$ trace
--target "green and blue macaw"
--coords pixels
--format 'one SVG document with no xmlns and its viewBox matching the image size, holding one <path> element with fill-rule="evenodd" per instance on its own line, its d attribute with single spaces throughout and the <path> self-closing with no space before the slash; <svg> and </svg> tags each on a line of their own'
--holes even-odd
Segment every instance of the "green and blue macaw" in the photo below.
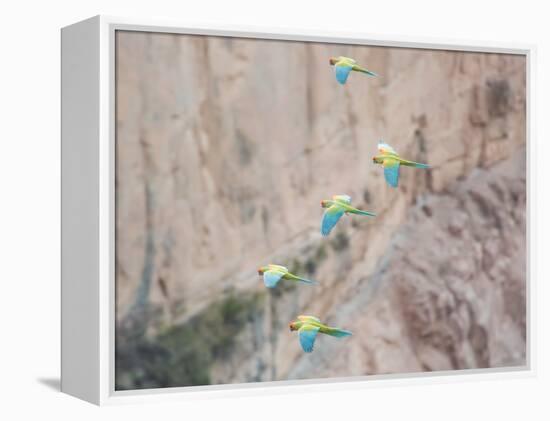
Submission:
<svg viewBox="0 0 550 421">
<path fill-rule="evenodd" d="M 360 210 L 351 206 L 351 197 L 347 195 L 334 195 L 331 200 L 321 200 L 321 207 L 327 209 L 324 213 L 321 225 L 321 232 L 323 236 L 328 236 L 332 229 L 344 214 L 353 214 L 371 216 L 376 216 L 376 213 Z"/>
<path fill-rule="evenodd" d="M 333 65 L 335 70 L 335 74 L 337 81 L 341 84 L 345 84 L 349 75 L 351 71 L 355 71 L 364 73 L 370 76 L 377 76 L 377 74 L 362 67 L 358 65 L 354 59 L 342 56 L 337 57 L 331 57 L 329 61 L 331 65 Z"/>
<path fill-rule="evenodd" d="M 315 284 L 318 282 L 307 279 L 299 277 L 289 272 L 287 268 L 283 266 L 272 264 L 268 264 L 267 266 L 263 266 L 258 269 L 258 274 L 263 277 L 264 283 L 266 287 L 271 288 L 275 288 L 280 280 L 282 279 L 308 284 Z"/>
<path fill-rule="evenodd" d="M 406 160 L 400 157 L 394 149 L 389 145 L 385 143 L 378 143 L 378 149 L 380 154 L 372 158 L 374 163 L 383 165 L 385 178 L 388 184 L 393 187 L 397 187 L 399 178 L 399 169 L 401 165 L 426 169 L 431 167 L 429 165 Z"/>
<path fill-rule="evenodd" d="M 334 337 L 341 338 L 351 336 L 352 332 L 338 328 L 328 326 L 322 323 L 317 317 L 304 315 L 299 315 L 297 319 L 289 324 L 290 331 L 298 331 L 299 335 L 299 340 L 302 348 L 305 352 L 309 353 L 313 351 L 314 344 L 318 333 L 326 334 Z"/>
</svg>

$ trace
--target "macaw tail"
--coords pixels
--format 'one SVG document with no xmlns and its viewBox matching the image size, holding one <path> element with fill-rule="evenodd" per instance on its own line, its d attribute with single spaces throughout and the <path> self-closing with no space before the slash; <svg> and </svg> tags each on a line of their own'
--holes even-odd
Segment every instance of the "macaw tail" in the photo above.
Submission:
<svg viewBox="0 0 550 421">
<path fill-rule="evenodd" d="M 403 165 L 411 167 L 420 168 L 426 169 L 431 168 L 430 165 L 416 162 L 403 159 L 399 159 L 399 163 Z"/>
<path fill-rule="evenodd" d="M 367 75 L 375 77 L 379 75 L 378 74 L 374 72 L 368 70 L 364 68 L 360 67 L 357 66 L 354 70 L 356 70 L 363 73 L 367 74 Z"/>
<path fill-rule="evenodd" d="M 367 211 L 359 210 L 353 210 L 355 211 L 350 211 L 350 213 L 361 215 L 363 215 L 375 217 L 376 215 L 375 213 Z"/>
<path fill-rule="evenodd" d="M 307 284 L 313 285 L 317 284 L 317 281 L 310 280 L 308 279 L 301 278 L 297 278 L 297 281 Z"/>
<path fill-rule="evenodd" d="M 331 336 L 339 338 L 347 337 L 352 335 L 352 332 L 345 330 L 337 328 L 332 328 L 326 333 L 329 334 Z"/>
</svg>

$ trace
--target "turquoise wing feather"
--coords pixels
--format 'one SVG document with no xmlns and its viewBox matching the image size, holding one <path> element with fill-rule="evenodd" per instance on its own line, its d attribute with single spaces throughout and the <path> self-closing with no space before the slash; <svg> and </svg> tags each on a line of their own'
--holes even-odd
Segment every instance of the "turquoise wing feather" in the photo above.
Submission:
<svg viewBox="0 0 550 421">
<path fill-rule="evenodd" d="M 278 282 L 279 282 L 283 275 L 283 273 L 276 271 L 265 271 L 263 275 L 264 283 L 266 287 L 271 288 L 275 288 Z"/>
<path fill-rule="evenodd" d="M 321 232 L 323 236 L 328 236 L 331 231 L 336 224 L 342 216 L 344 214 L 344 210 L 338 206 L 332 205 L 324 213 L 322 221 Z"/>
<path fill-rule="evenodd" d="M 308 324 L 304 324 L 299 330 L 299 339 L 303 350 L 308 353 L 312 352 L 317 334 L 319 330 L 319 327 Z"/>
<path fill-rule="evenodd" d="M 334 66 L 335 70 L 335 73 L 337 81 L 341 84 L 345 84 L 349 75 L 350 71 L 351 72 L 352 68 L 351 66 L 343 65 L 336 65 Z"/>
<path fill-rule="evenodd" d="M 399 174 L 400 162 L 394 159 L 384 159 L 384 175 L 386 180 L 388 184 L 394 188 L 398 186 Z"/>
</svg>

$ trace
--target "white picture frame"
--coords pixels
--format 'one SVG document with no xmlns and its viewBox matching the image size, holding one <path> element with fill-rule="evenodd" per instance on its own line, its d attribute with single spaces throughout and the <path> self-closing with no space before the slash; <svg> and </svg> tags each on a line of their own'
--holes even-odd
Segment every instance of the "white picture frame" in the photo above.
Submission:
<svg viewBox="0 0 550 421">
<path fill-rule="evenodd" d="M 533 326 L 534 284 L 530 276 L 530 251 L 527 249 L 527 342 L 526 365 L 512 369 L 482 369 L 429 373 L 402 374 L 229 385 L 185 387 L 153 390 L 115 391 L 114 386 L 114 235 L 115 192 L 114 187 L 114 142 L 115 130 L 114 107 L 114 36 L 116 30 L 162 32 L 201 35 L 217 35 L 253 38 L 323 42 L 517 54 L 525 55 L 527 64 L 527 153 L 528 165 L 533 152 L 531 139 L 534 45 L 506 45 L 482 42 L 466 44 L 451 40 L 411 39 L 351 33 L 320 33 L 300 30 L 282 31 L 275 28 L 262 28 L 184 24 L 176 22 L 98 16 L 63 28 L 61 32 L 62 58 L 62 321 L 62 368 L 61 391 L 98 405 L 166 400 L 197 399 L 219 396 L 237 396 L 270 393 L 376 387 L 391 384 L 433 383 L 533 376 L 535 372 Z M 527 173 L 527 244 L 530 244 L 530 194 L 531 176 Z"/>
</svg>

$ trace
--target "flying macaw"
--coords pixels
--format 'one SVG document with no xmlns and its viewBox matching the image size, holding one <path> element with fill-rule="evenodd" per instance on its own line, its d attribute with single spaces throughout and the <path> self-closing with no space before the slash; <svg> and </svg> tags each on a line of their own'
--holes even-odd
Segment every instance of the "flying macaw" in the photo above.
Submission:
<svg viewBox="0 0 550 421">
<path fill-rule="evenodd" d="M 309 284 L 315 284 L 318 282 L 299 277 L 289 272 L 287 268 L 283 266 L 272 264 L 268 264 L 267 266 L 263 266 L 258 269 L 258 274 L 263 277 L 264 283 L 266 287 L 271 288 L 275 288 L 279 281 L 282 279 Z"/>
<path fill-rule="evenodd" d="M 337 81 L 341 84 L 345 84 L 349 75 L 352 70 L 355 71 L 364 73 L 370 76 L 377 76 L 377 74 L 362 67 L 356 64 L 356 62 L 354 59 L 342 56 L 337 57 L 331 57 L 329 61 L 331 65 L 334 65 L 335 70 L 335 74 Z"/>
<path fill-rule="evenodd" d="M 321 200 L 321 207 L 327 208 L 323 216 L 321 227 L 321 232 L 323 236 L 328 236 L 332 229 L 343 215 L 351 213 L 352 214 L 372 216 L 376 216 L 375 213 L 357 209 L 351 206 L 351 197 L 347 195 L 334 195 L 331 200 Z"/>
<path fill-rule="evenodd" d="M 429 165 L 406 160 L 401 158 L 397 153 L 390 145 L 383 143 L 379 143 L 378 148 L 380 155 L 373 157 L 373 163 L 384 165 L 384 175 L 388 184 L 393 187 L 398 187 L 399 171 L 400 165 L 402 165 L 425 169 L 430 167 Z"/>
<path fill-rule="evenodd" d="M 297 317 L 297 319 L 289 324 L 290 330 L 299 332 L 299 339 L 303 350 L 308 353 L 312 352 L 316 337 L 319 332 L 335 337 L 340 338 L 351 336 L 353 333 L 342 329 L 328 326 L 324 324 L 316 317 L 312 316 L 301 315 Z"/>
</svg>

